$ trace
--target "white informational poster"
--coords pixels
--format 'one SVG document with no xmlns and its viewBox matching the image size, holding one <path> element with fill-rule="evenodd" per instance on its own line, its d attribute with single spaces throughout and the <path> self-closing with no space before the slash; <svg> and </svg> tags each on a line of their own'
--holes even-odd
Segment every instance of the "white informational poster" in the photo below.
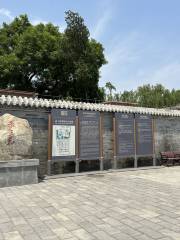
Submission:
<svg viewBox="0 0 180 240">
<path fill-rule="evenodd" d="M 75 155 L 75 126 L 73 125 L 53 125 L 53 133 L 52 152 L 52 156 L 56 157 L 59 156 L 71 156 Z"/>
</svg>

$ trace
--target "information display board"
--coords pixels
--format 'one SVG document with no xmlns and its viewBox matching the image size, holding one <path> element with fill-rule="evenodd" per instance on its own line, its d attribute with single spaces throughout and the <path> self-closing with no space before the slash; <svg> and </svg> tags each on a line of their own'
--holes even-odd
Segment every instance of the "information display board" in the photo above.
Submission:
<svg viewBox="0 0 180 240">
<path fill-rule="evenodd" d="M 119 157 L 126 157 L 133 156 L 134 158 L 135 152 L 135 133 L 134 118 L 134 114 L 119 113 L 115 113 L 116 129 L 116 155 Z"/>
<path fill-rule="evenodd" d="M 78 112 L 79 120 L 79 158 L 82 160 L 94 160 L 99 159 L 100 155 L 100 113 L 95 111 L 85 111 L 81 110 Z"/>
<path fill-rule="evenodd" d="M 75 132 L 76 116 L 76 112 L 75 110 L 57 109 L 52 109 L 51 113 L 52 119 L 52 160 L 72 161 L 75 160 L 76 156 L 75 145 Z"/>
<path fill-rule="evenodd" d="M 137 114 L 135 115 L 136 123 L 136 154 L 139 155 L 153 155 L 153 120 L 151 115 L 143 115 Z"/>
</svg>

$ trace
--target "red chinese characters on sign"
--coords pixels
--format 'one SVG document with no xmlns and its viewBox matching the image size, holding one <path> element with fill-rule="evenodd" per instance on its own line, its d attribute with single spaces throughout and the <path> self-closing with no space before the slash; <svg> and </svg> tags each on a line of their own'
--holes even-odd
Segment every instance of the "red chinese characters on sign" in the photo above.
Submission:
<svg viewBox="0 0 180 240">
<path fill-rule="evenodd" d="M 14 135 L 13 131 L 14 123 L 13 121 L 9 121 L 8 124 L 8 132 L 7 145 L 12 145 L 14 142 Z"/>
</svg>

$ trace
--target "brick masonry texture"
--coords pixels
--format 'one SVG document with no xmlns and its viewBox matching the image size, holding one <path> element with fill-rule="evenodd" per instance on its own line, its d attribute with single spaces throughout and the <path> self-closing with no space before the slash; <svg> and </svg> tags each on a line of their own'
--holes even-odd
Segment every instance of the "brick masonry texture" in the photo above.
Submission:
<svg viewBox="0 0 180 240">
<path fill-rule="evenodd" d="M 0 107 L 0 115 L 6 113 L 10 113 L 18 117 L 24 118 L 28 120 L 33 130 L 33 151 L 32 158 L 38 158 L 40 161 L 39 176 L 43 176 L 47 173 L 48 139 L 48 115 L 51 111 L 46 108 L 35 108 L 12 106 L 8 106 L 4 105 Z M 159 158 L 159 151 L 180 150 L 180 117 L 165 117 L 155 116 L 155 147 L 156 157 Z M 109 169 L 113 167 L 113 135 L 112 131 L 113 127 L 113 113 L 103 112 L 103 138 L 104 160 L 104 168 Z M 74 172 L 74 163 L 61 163 L 57 164 L 52 168 L 54 172 L 58 173 L 69 172 Z M 80 162 L 80 171 L 99 170 L 99 161 Z M 126 159 L 122 160 L 118 160 L 118 168 L 125 167 L 133 167 L 133 159 Z M 140 166 L 152 165 L 152 159 L 145 158 L 140 162 Z"/>
</svg>

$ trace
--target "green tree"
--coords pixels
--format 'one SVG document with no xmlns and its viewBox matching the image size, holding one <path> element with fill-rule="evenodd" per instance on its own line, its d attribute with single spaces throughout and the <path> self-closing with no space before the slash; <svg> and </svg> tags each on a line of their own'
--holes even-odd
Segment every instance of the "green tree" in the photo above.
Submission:
<svg viewBox="0 0 180 240">
<path fill-rule="evenodd" d="M 180 90 L 176 90 L 174 89 L 170 90 L 165 88 L 165 87 L 160 84 L 154 85 L 155 86 L 149 84 L 138 87 L 137 90 L 125 91 L 121 93 L 117 93 L 113 96 L 113 100 L 125 102 L 136 103 L 140 106 L 145 107 L 161 108 L 173 106 L 180 104 Z"/>
<path fill-rule="evenodd" d="M 152 86 L 148 84 L 138 88 L 137 92 L 139 105 L 141 106 L 148 107 L 153 107 L 158 108 L 168 106 L 170 102 L 170 92 L 169 90 L 164 88 L 161 84 L 158 84 L 154 86 Z"/>
<path fill-rule="evenodd" d="M 105 87 L 109 92 L 109 99 L 107 100 L 113 100 L 112 92 L 113 90 L 116 91 L 116 89 L 114 85 L 110 82 L 106 82 Z"/>
<path fill-rule="evenodd" d="M 99 96 L 101 96 L 98 98 L 104 101 L 106 100 L 106 91 L 104 87 L 99 87 L 98 92 L 99 92 Z"/>
<path fill-rule="evenodd" d="M 136 103 L 138 101 L 137 97 L 137 93 L 138 92 L 134 91 L 130 90 L 132 91 L 125 91 L 121 94 L 120 95 L 119 100 L 123 102 Z"/>
<path fill-rule="evenodd" d="M 94 40 L 89 38 L 89 31 L 85 25 L 82 17 L 80 17 L 78 13 L 68 11 L 65 18 L 67 25 L 67 27 L 64 33 L 59 32 L 59 28 L 51 24 L 40 24 L 33 26 L 29 21 L 27 15 L 22 15 L 14 19 L 14 21 L 9 24 L 4 23 L 0 30 L 0 88 L 6 88 L 22 90 L 32 90 L 42 94 L 48 94 L 57 96 L 77 98 L 98 98 L 103 97 L 98 87 L 99 75 L 99 70 L 102 65 L 106 63 L 103 46 Z"/>
<path fill-rule="evenodd" d="M 149 84 L 145 85 L 138 87 L 138 89 L 134 91 L 124 91 L 120 96 L 120 100 L 122 101 L 133 102 L 137 102 L 140 106 L 145 107 L 149 107 L 160 108 L 174 106 L 180 103 L 180 90 L 174 90 L 174 89 L 171 91 L 160 84 L 154 85 L 155 86 Z"/>
</svg>

